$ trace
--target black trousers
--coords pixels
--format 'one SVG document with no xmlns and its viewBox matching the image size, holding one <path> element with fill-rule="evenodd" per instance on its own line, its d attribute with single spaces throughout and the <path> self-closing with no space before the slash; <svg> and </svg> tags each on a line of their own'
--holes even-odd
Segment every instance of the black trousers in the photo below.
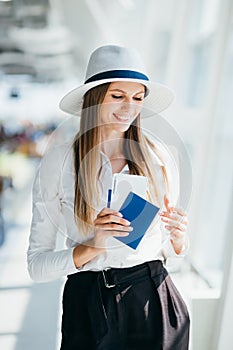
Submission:
<svg viewBox="0 0 233 350">
<path fill-rule="evenodd" d="M 189 346 L 189 317 L 187 308 L 180 294 L 176 288 L 161 261 L 157 260 L 125 269 L 115 268 L 98 272 L 88 271 L 69 275 L 65 285 L 63 297 L 62 336 L 61 350 L 181 350 L 187 350 Z"/>
</svg>

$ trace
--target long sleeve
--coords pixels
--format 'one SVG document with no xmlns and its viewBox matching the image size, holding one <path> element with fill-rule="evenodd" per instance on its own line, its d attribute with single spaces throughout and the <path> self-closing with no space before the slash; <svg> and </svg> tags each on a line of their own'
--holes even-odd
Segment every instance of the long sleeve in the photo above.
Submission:
<svg viewBox="0 0 233 350">
<path fill-rule="evenodd" d="M 59 145 L 48 152 L 43 158 L 35 176 L 32 193 L 33 197 L 33 203 L 32 208 L 33 212 L 29 240 L 29 247 L 27 253 L 28 269 L 30 276 L 34 281 L 41 282 L 49 281 L 77 271 L 74 265 L 73 258 L 73 248 L 56 251 L 56 244 L 57 234 L 60 229 L 59 225 L 60 221 L 61 205 L 59 195 L 59 189 L 60 173 L 63 159 L 65 155 L 64 150 Z"/>
<path fill-rule="evenodd" d="M 174 206 L 179 207 L 180 192 L 181 188 L 180 183 L 180 177 L 179 170 L 178 157 L 173 147 L 169 151 L 169 148 L 165 149 L 161 144 L 156 144 L 156 146 L 159 150 L 161 156 L 162 155 L 163 160 L 163 164 L 159 164 L 166 168 L 169 186 L 169 191 L 168 195 L 171 201 Z M 182 252 L 180 254 L 176 254 L 174 249 L 170 240 L 169 232 L 164 228 L 165 224 L 161 223 L 160 227 L 162 234 L 162 244 L 161 253 L 164 258 L 166 266 L 171 268 L 176 266 L 180 261 L 187 253 L 189 245 L 189 241 L 187 235 L 185 241 Z M 159 175 L 157 174 L 161 188 L 160 194 L 161 198 L 161 202 L 163 202 L 163 196 L 166 192 L 163 174 L 160 167 Z M 165 211 L 165 206 L 163 208 Z"/>
</svg>

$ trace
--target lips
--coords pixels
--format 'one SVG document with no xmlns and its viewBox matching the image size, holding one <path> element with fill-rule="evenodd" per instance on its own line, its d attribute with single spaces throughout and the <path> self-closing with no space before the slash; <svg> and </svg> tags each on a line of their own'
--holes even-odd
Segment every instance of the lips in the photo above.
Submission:
<svg viewBox="0 0 233 350">
<path fill-rule="evenodd" d="M 118 121 L 125 122 L 130 120 L 130 116 L 120 115 L 116 115 L 118 114 L 113 113 L 114 116 Z"/>
</svg>

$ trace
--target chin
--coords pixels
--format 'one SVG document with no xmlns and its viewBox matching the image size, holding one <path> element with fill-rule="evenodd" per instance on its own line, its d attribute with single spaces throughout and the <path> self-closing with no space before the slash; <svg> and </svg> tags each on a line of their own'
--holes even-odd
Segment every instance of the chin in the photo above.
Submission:
<svg viewBox="0 0 233 350">
<path fill-rule="evenodd" d="M 115 124 L 113 128 L 114 128 L 115 131 L 122 132 L 122 133 L 126 132 L 129 128 L 131 124 Z"/>
</svg>

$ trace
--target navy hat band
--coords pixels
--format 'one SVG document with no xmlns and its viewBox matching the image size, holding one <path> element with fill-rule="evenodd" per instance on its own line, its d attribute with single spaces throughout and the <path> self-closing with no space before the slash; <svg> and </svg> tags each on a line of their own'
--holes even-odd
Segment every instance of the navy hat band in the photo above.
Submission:
<svg viewBox="0 0 233 350">
<path fill-rule="evenodd" d="M 85 81 L 85 84 L 96 81 L 105 79 L 118 78 L 123 78 L 136 79 L 149 81 L 149 78 L 144 74 L 139 72 L 128 70 L 111 70 L 113 71 L 108 71 L 96 74 L 91 77 Z"/>
</svg>

